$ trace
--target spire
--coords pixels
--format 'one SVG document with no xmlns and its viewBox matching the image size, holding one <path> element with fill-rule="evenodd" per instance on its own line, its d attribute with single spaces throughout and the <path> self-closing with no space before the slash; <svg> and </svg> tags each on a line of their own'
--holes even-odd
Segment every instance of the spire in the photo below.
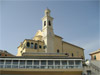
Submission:
<svg viewBox="0 0 100 75">
<path fill-rule="evenodd" d="M 45 12 L 45 16 L 50 16 L 50 11 L 51 13 L 50 9 L 46 8 Z"/>
</svg>

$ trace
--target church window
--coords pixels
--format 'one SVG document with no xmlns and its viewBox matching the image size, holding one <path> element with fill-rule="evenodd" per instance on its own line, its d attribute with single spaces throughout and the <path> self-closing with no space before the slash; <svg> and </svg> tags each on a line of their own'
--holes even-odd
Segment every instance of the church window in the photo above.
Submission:
<svg viewBox="0 0 100 75">
<path fill-rule="evenodd" d="M 47 46 L 43 46 L 44 50 L 46 47 Z"/>
<path fill-rule="evenodd" d="M 27 43 L 27 47 L 30 47 L 30 43 L 28 41 Z"/>
<path fill-rule="evenodd" d="M 48 22 L 49 26 L 51 26 L 51 22 L 49 20 Z"/>
<path fill-rule="evenodd" d="M 73 52 L 72 54 L 72 58 L 74 56 Z"/>
<path fill-rule="evenodd" d="M 31 48 L 33 48 L 33 43 L 31 43 Z"/>
<path fill-rule="evenodd" d="M 39 46 L 40 50 L 42 47 L 40 44 Z"/>
<path fill-rule="evenodd" d="M 59 53 L 59 49 L 58 48 L 57 53 Z"/>
<path fill-rule="evenodd" d="M 35 47 L 33 48 L 37 49 L 38 47 L 37 43 L 35 43 Z"/>
<path fill-rule="evenodd" d="M 46 21 L 44 21 L 44 26 L 46 26 Z"/>
</svg>

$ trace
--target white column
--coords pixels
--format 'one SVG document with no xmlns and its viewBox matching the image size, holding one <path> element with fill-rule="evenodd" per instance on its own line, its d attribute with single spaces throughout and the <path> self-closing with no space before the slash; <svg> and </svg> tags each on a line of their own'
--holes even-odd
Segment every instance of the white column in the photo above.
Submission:
<svg viewBox="0 0 100 75">
<path fill-rule="evenodd" d="M 69 61 L 67 59 L 67 65 L 69 69 Z"/>
<path fill-rule="evenodd" d="M 62 68 L 62 60 L 60 60 L 60 68 Z"/>
<path fill-rule="evenodd" d="M 13 65 L 13 60 L 11 60 L 11 69 Z"/>
<path fill-rule="evenodd" d="M 25 60 L 25 69 L 27 65 L 27 60 Z"/>
<path fill-rule="evenodd" d="M 53 65 L 55 70 L 55 60 L 53 60 Z"/>
<path fill-rule="evenodd" d="M 4 59 L 4 63 L 3 68 L 5 68 L 6 59 L 5 61 Z"/>
<path fill-rule="evenodd" d="M 20 60 L 18 60 L 18 69 L 20 65 Z"/>
<path fill-rule="evenodd" d="M 34 60 L 32 60 L 32 68 L 34 68 Z"/>
<path fill-rule="evenodd" d="M 84 67 L 82 65 L 82 59 L 80 62 L 80 68 Z"/>
<path fill-rule="evenodd" d="M 75 64 L 75 60 L 73 60 L 74 62 L 74 69 L 76 65 Z"/>
<path fill-rule="evenodd" d="M 48 69 L 48 60 L 46 60 L 46 69 Z"/>
<path fill-rule="evenodd" d="M 39 60 L 39 68 L 41 68 L 41 60 Z"/>
</svg>

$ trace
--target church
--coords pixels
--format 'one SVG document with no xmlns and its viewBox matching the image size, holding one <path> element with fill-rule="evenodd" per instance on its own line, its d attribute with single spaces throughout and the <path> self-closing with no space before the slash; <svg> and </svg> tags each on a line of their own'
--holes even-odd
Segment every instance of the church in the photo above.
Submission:
<svg viewBox="0 0 100 75">
<path fill-rule="evenodd" d="M 21 43 L 19 47 L 18 46 L 18 51 L 17 56 L 19 56 L 28 55 L 28 56 L 40 53 L 43 54 L 48 53 L 46 54 L 50 53 L 51 55 L 54 54 L 61 54 L 65 55 L 69 57 L 77 57 L 84 58 L 84 49 L 80 47 L 69 43 L 65 41 L 63 41 L 63 38 L 61 36 L 54 34 L 53 27 L 53 20 L 54 18 L 50 16 L 50 12 L 52 12 L 48 9 L 46 9 L 45 12 L 45 14 L 43 18 L 42 19 L 42 30 L 38 30 L 36 34 L 33 39 L 26 39 L 22 42 Z"/>
<path fill-rule="evenodd" d="M 62 37 L 54 34 L 53 27 L 53 17 L 50 16 L 50 12 L 51 12 L 48 8 L 47 10 L 46 8 L 44 17 L 42 19 L 42 30 L 38 30 L 36 34 L 33 39 L 26 39 L 22 42 L 20 44 L 18 47 L 18 52 L 16 56 L 9 56 L 5 57 L 5 56 L 0 57 L 0 74 L 3 75 L 36 75 L 82 75 L 83 71 L 83 62 L 85 58 L 84 57 L 84 49 L 80 47 L 69 43 L 64 41 Z"/>
</svg>

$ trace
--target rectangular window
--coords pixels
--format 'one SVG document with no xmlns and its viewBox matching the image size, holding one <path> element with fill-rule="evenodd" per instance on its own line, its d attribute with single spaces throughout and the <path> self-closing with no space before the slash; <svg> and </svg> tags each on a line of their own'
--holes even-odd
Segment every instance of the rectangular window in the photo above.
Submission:
<svg viewBox="0 0 100 75">
<path fill-rule="evenodd" d="M 25 60 L 20 60 L 20 65 L 25 65 Z"/>
<path fill-rule="evenodd" d="M 25 60 L 20 60 L 20 63 L 19 68 L 25 68 Z"/>
<path fill-rule="evenodd" d="M 27 63 L 26 68 L 32 68 L 32 60 L 27 60 Z"/>
<path fill-rule="evenodd" d="M 18 64 L 18 60 L 13 60 L 13 64 L 16 65 Z"/>
<path fill-rule="evenodd" d="M 27 60 L 27 65 L 32 65 L 32 60 Z"/>
<path fill-rule="evenodd" d="M 5 68 L 11 68 L 11 65 L 7 65 L 6 63 Z"/>
<path fill-rule="evenodd" d="M 82 62 L 78 60 L 76 61 L 75 62 L 76 65 L 80 65 L 81 63 Z"/>
<path fill-rule="evenodd" d="M 6 64 L 11 64 L 11 60 L 6 60 Z"/>
<path fill-rule="evenodd" d="M 34 60 L 34 65 L 39 65 L 39 60 Z"/>
<path fill-rule="evenodd" d="M 62 65 L 67 65 L 67 61 L 62 61 Z"/>
<path fill-rule="evenodd" d="M 91 70 L 87 70 L 87 75 L 91 75 Z"/>
<path fill-rule="evenodd" d="M 46 60 L 42 60 L 41 63 L 41 65 L 46 65 Z"/>
<path fill-rule="evenodd" d="M 69 65 L 74 65 L 74 61 L 69 61 Z"/>
<path fill-rule="evenodd" d="M 38 44 L 36 42 L 35 45 L 34 49 L 37 49 L 38 48 Z"/>
<path fill-rule="evenodd" d="M 4 64 L 4 60 L 0 60 L 0 64 Z"/>
<path fill-rule="evenodd" d="M 60 61 L 58 59 L 56 62 L 55 60 L 55 65 L 60 65 Z"/>
<path fill-rule="evenodd" d="M 49 60 L 48 63 L 48 65 L 53 65 L 53 61 L 51 60 Z"/>
<path fill-rule="evenodd" d="M 44 26 L 46 26 L 46 21 L 44 21 Z"/>
</svg>

